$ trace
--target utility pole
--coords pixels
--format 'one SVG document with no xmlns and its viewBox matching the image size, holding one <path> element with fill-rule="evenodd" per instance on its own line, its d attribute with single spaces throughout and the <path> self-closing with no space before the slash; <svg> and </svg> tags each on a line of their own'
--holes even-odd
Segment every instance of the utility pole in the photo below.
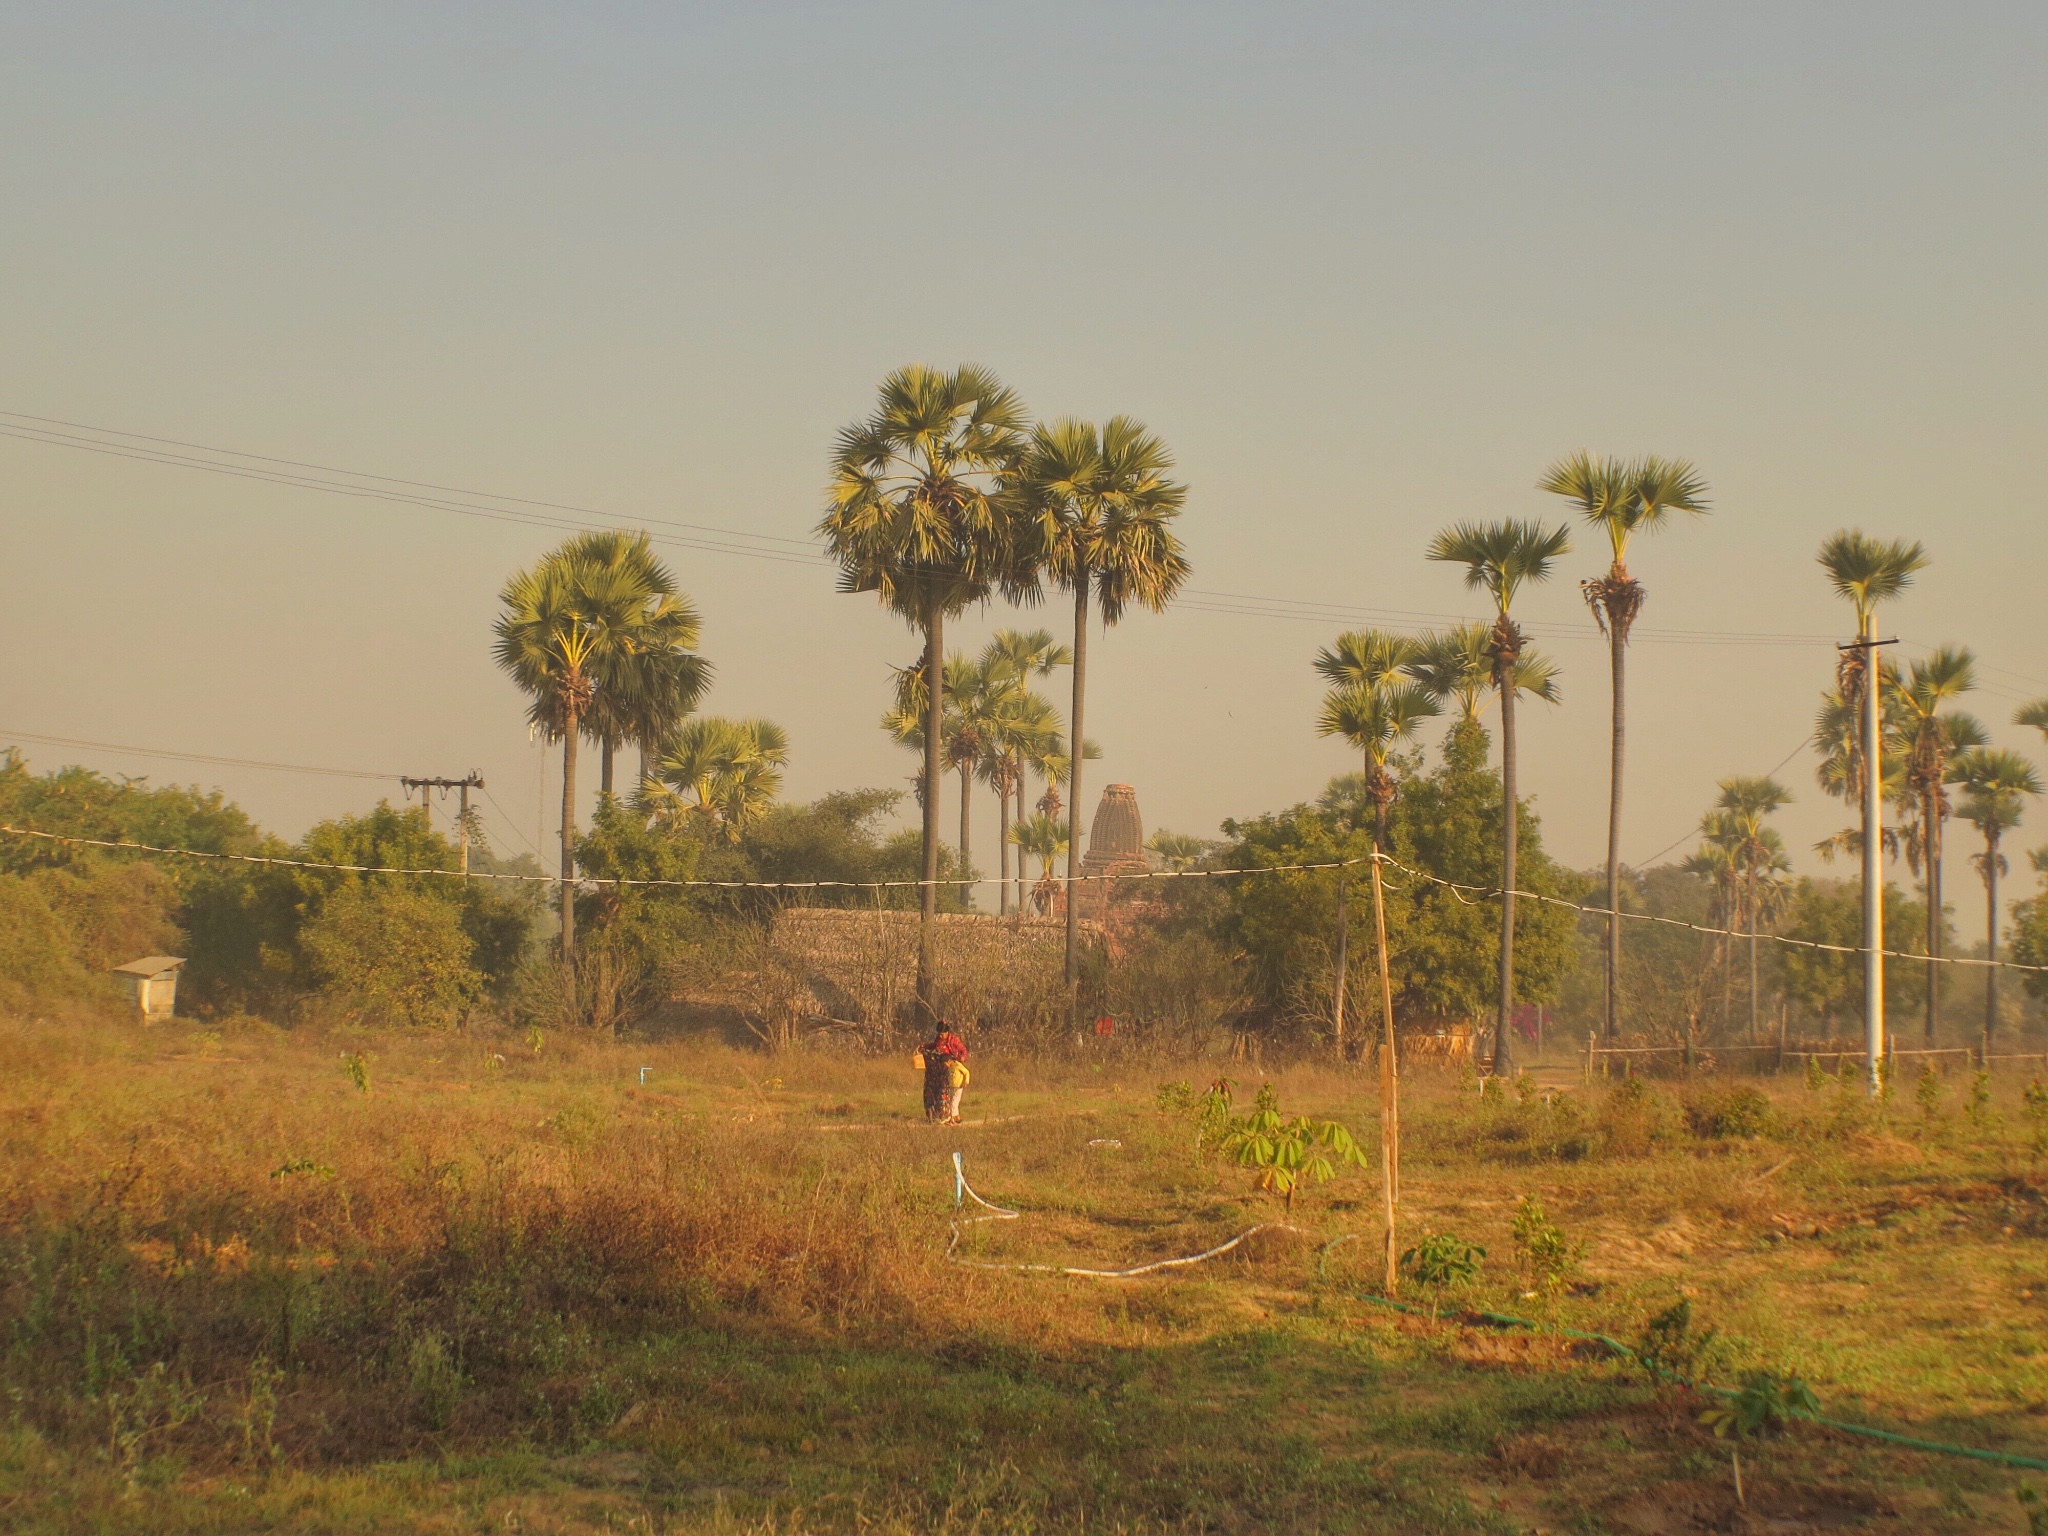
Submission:
<svg viewBox="0 0 2048 1536">
<path fill-rule="evenodd" d="M 457 789 L 460 793 L 460 807 L 457 820 L 462 875 L 466 877 L 469 872 L 470 819 L 471 813 L 469 791 L 473 788 L 481 789 L 485 784 L 479 774 L 472 772 L 463 778 L 401 776 L 400 782 L 409 795 L 414 788 L 421 792 L 423 809 L 430 806 L 429 794 L 432 789 Z M 430 807 L 428 813 L 431 826 Z"/>
<path fill-rule="evenodd" d="M 1898 642 L 1876 638 L 1874 611 L 1862 615 L 1858 640 L 1839 649 L 1860 652 L 1862 661 L 1861 736 L 1862 778 L 1862 920 L 1864 957 L 1867 1092 L 1874 1098 L 1880 1093 L 1883 1062 L 1888 1053 L 1884 1013 L 1882 826 L 1882 733 L 1878 647 Z"/>
</svg>

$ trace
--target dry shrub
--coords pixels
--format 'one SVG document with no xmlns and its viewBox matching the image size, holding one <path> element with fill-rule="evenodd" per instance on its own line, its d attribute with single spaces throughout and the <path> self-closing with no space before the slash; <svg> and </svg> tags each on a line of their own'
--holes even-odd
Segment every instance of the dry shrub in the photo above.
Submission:
<svg viewBox="0 0 2048 1536">
<path fill-rule="evenodd" d="M 267 1369 L 288 1373 L 276 1434 L 300 1451 L 336 1458 L 398 1453 L 430 1433 L 528 1421 L 550 1402 L 575 1400 L 599 1362 L 636 1338 L 708 1325 L 899 1336 L 913 1317 L 930 1328 L 976 1288 L 943 1266 L 944 1218 L 932 1184 L 913 1185 L 889 1158 L 892 1142 L 814 1137 L 725 1115 L 683 1114 L 573 1082 L 537 1121 L 533 1086 L 494 1066 L 482 1084 L 397 1078 L 381 1061 L 368 1094 L 350 1087 L 324 1042 L 275 1044 L 250 1039 L 200 1093 L 171 1070 L 150 1076 L 103 1059 L 82 1070 L 42 1042 L 17 1058 L 54 1069 L 7 1109 L 8 1156 L 0 1166 L 0 1313 L 6 1374 L 23 1415 L 43 1433 L 74 1442 L 103 1434 L 110 1408 L 153 1379 L 204 1386 L 209 1404 L 174 1434 L 186 1451 L 204 1456 L 236 1441 L 230 1408 Z"/>
</svg>

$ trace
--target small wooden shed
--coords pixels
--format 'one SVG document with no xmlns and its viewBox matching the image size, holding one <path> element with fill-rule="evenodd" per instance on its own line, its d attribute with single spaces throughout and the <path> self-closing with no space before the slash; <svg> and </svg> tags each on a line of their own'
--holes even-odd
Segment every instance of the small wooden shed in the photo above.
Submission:
<svg viewBox="0 0 2048 1536">
<path fill-rule="evenodd" d="M 113 973 L 120 977 L 138 1006 L 143 1022 L 150 1023 L 173 1017 L 178 973 L 186 961 L 182 957 L 152 956 L 135 960 L 113 968 Z"/>
</svg>

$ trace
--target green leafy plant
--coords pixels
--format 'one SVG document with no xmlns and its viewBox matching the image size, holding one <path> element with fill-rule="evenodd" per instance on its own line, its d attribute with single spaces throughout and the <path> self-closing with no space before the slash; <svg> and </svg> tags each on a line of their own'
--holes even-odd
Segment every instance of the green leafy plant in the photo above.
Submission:
<svg viewBox="0 0 2048 1536">
<path fill-rule="evenodd" d="M 1635 1359 L 1655 1381 L 1689 1384 L 1704 1374 L 1716 1348 L 1717 1329 L 1696 1329 L 1691 1300 L 1683 1298 L 1648 1321 L 1634 1349 Z"/>
<path fill-rule="evenodd" d="M 1193 1107 L 1197 1123 L 1196 1153 L 1198 1157 L 1211 1144 L 1225 1135 L 1232 1121 L 1234 1081 L 1220 1075 L 1209 1084 Z"/>
<path fill-rule="evenodd" d="M 1431 1300 L 1430 1315 L 1432 1323 L 1437 1320 L 1444 1291 L 1450 1287 L 1466 1285 L 1477 1275 L 1487 1251 L 1450 1233 L 1426 1233 L 1420 1242 L 1403 1253 L 1399 1260 L 1402 1273 L 1429 1292 Z"/>
<path fill-rule="evenodd" d="M 1512 1229 L 1518 1271 L 1527 1295 L 1545 1297 L 1555 1310 L 1583 1255 L 1583 1244 L 1573 1244 L 1548 1217 L 1537 1198 L 1531 1195 L 1521 1198 Z"/>
<path fill-rule="evenodd" d="M 369 1060 L 366 1054 L 344 1052 L 341 1057 L 344 1074 L 359 1093 L 368 1095 L 371 1085 Z"/>
<path fill-rule="evenodd" d="M 2023 1091 L 2023 1102 L 2026 1115 L 2034 1127 L 2032 1151 L 2037 1159 L 2048 1149 L 2048 1083 L 2036 1077 Z"/>
<path fill-rule="evenodd" d="M 1815 1416 L 1821 1404 L 1809 1386 L 1797 1377 L 1760 1369 L 1746 1375 L 1739 1390 L 1709 1407 L 1700 1414 L 1700 1422 L 1711 1429 L 1717 1437 L 1748 1438 L 1780 1432 L 1795 1418 Z"/>
<path fill-rule="evenodd" d="M 1979 1070 L 1974 1076 L 1965 1115 L 1972 1126 L 1981 1129 L 1987 1128 L 1997 1123 L 1997 1117 L 1991 1107 L 1992 1101 L 1991 1076 L 1987 1070 Z"/>
<path fill-rule="evenodd" d="M 312 1174 L 324 1180 L 331 1179 L 335 1176 L 335 1170 L 302 1156 L 289 1159 L 270 1172 L 269 1178 L 273 1180 L 280 1180 L 302 1174 Z"/>
<path fill-rule="evenodd" d="M 1696 1135 L 1718 1139 L 1752 1139 L 1766 1134 L 1774 1122 L 1774 1109 L 1768 1097 L 1755 1088 L 1741 1087 L 1723 1094 L 1704 1095 L 1687 1104 L 1684 1113 L 1688 1125 Z"/>
<path fill-rule="evenodd" d="M 1830 1080 L 1828 1075 L 1821 1065 L 1818 1058 L 1814 1056 L 1807 1056 L 1805 1068 L 1805 1085 L 1809 1091 L 1817 1092 L 1824 1088 Z"/>
<path fill-rule="evenodd" d="M 1944 1087 L 1941 1075 L 1932 1062 L 1924 1062 L 1921 1068 L 1915 1089 L 1915 1099 L 1924 1118 L 1931 1123 L 1939 1116 Z"/>
<path fill-rule="evenodd" d="M 1340 1166 L 1368 1166 L 1368 1159 L 1349 1132 L 1336 1121 L 1314 1121 L 1305 1116 L 1287 1117 L 1280 1110 L 1270 1084 L 1263 1086 L 1250 1115 L 1231 1118 L 1220 1139 L 1221 1150 L 1240 1166 L 1254 1171 L 1257 1188 L 1282 1196 L 1290 1212 L 1296 1192 L 1303 1183 L 1323 1183 L 1336 1177 Z"/>
<path fill-rule="evenodd" d="M 1184 1080 L 1163 1083 L 1159 1085 L 1155 1098 L 1155 1106 L 1161 1113 L 1180 1114 L 1190 1112 L 1197 1101 L 1191 1083 Z"/>
</svg>

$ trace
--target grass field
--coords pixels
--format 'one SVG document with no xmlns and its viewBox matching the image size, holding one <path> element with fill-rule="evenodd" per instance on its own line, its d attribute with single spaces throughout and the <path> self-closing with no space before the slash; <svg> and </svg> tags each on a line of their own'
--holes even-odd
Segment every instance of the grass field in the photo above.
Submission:
<svg viewBox="0 0 2048 1536">
<path fill-rule="evenodd" d="M 925 1127 L 907 1062 L 750 1054 L 702 1044 L 284 1032 L 256 1022 L 141 1030 L 90 1020 L 0 1024 L 0 1299 L 8 1420 L 0 1449 L 0 1528 L 36 1531 L 1132 1531 L 2028 1530 L 2015 1471 L 1800 1427 L 1742 1447 L 1746 1502 L 1737 1506 L 1728 1446 L 1696 1423 L 1702 1401 L 1562 1333 L 1485 1327 L 1466 1310 L 1489 1307 L 1631 1341 L 1681 1296 L 1717 1334 L 1715 1379 L 1763 1367 L 1803 1377 L 1833 1417 L 2048 1458 L 2048 1191 L 2017 1077 L 1973 1109 L 1968 1078 L 1899 1089 L 1881 1113 L 1836 1084 L 1778 1079 L 1761 1107 L 1722 1082 L 1582 1086 L 1561 1066 L 1494 1100 L 1422 1071 L 1404 1080 L 1404 1238 L 1444 1230 L 1486 1247 L 1488 1261 L 1435 1322 L 1380 1307 L 1377 1174 L 1355 1170 L 1283 1209 L 1242 1170 L 1197 1149 L 1194 1119 L 1155 1107 L 1161 1081 L 1214 1076 L 1196 1065 L 979 1059 L 962 1128 Z M 955 1150 L 978 1191 L 1022 1217 L 961 1227 L 960 1259 L 1116 1267 L 1200 1250 L 1261 1221 L 1292 1221 L 1203 1266 L 1115 1282 L 949 1264 Z M 1363 1077 L 1300 1067 L 1270 1075 L 1283 1108 L 1337 1118 L 1377 1146 L 1373 1085 Z M 1581 1257 L 1561 1294 L 1525 1298 L 1511 1228 L 1522 1196 L 1535 1195 Z M 1266 1078 L 1237 1068 L 1241 1101 Z"/>
</svg>

